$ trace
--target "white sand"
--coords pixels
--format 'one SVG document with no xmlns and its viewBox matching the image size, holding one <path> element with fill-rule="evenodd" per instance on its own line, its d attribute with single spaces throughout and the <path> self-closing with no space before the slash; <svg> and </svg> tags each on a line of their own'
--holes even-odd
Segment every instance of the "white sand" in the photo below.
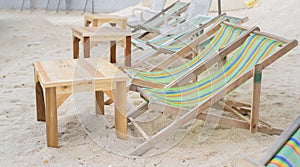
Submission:
<svg viewBox="0 0 300 167">
<path fill-rule="evenodd" d="M 59 133 L 59 144 L 61 148 L 46 148 L 45 123 L 36 121 L 35 100 L 32 61 L 37 60 L 63 59 L 72 58 L 72 50 L 71 25 L 83 25 L 83 16 L 78 12 L 73 12 L 69 14 L 61 13 L 55 14 L 51 12 L 47 13 L 43 11 L 26 12 L 0 10 L 0 42 L 1 46 L 0 73 L 1 82 L 0 111 L 0 166 L 134 166 L 233 166 L 239 157 L 248 157 L 257 160 L 268 148 L 277 137 L 260 133 L 252 134 L 247 130 L 224 127 L 216 129 L 208 139 L 202 143 L 197 142 L 202 128 L 202 123 L 197 121 L 195 126 L 181 142 L 168 151 L 156 156 L 144 158 L 135 158 L 118 155 L 101 147 L 88 136 L 85 130 L 87 126 L 82 127 L 75 112 L 74 102 L 80 101 L 80 97 L 72 96 L 58 109 Z M 261 100 L 261 119 L 276 127 L 285 128 L 299 115 L 300 89 L 300 65 L 300 50 L 299 46 L 263 71 L 263 86 Z M 226 12 L 227 14 L 241 17 L 248 16 L 250 20 L 246 25 L 251 26 L 258 25 L 264 31 L 300 41 L 300 9 L 299 11 L 300 1 L 296 0 L 284 1 L 275 0 L 271 1 L 260 1 L 260 6 L 256 8 Z M 242 101 L 250 102 L 251 94 L 251 81 L 230 95 Z M 99 47 L 106 48 L 101 54 L 107 57 L 108 44 L 101 44 L 100 46 L 92 49 L 92 56 L 98 56 Z M 78 116 L 82 120 L 86 119 L 93 119 L 93 115 Z M 114 141 L 109 138 L 100 142 L 108 145 Z M 86 110 L 91 112 L 93 108 L 87 105 Z M 135 93 L 130 96 L 137 100 Z M 111 112 L 111 106 L 106 109 Z"/>
</svg>

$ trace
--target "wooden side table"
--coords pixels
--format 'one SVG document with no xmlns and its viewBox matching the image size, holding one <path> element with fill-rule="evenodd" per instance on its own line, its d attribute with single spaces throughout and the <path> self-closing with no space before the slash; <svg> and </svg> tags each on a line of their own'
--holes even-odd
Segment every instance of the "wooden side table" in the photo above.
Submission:
<svg viewBox="0 0 300 167">
<path fill-rule="evenodd" d="M 113 95 L 115 99 L 115 127 L 117 136 L 122 139 L 127 139 L 126 96 L 126 83 L 129 79 L 127 75 L 120 70 L 115 66 L 104 59 L 99 58 L 97 59 L 77 59 L 65 60 L 43 61 L 35 61 L 34 64 L 35 81 L 36 85 L 36 99 L 37 121 L 46 121 L 47 147 L 58 147 L 58 137 L 57 114 L 57 109 L 71 94 L 74 90 L 81 91 L 95 91 L 96 101 L 96 112 L 99 114 L 104 114 L 104 104 L 103 99 L 104 91 L 109 91 L 114 88 Z M 76 77 L 74 77 L 75 67 L 77 72 L 80 71 L 80 73 L 76 73 Z M 76 87 L 76 89 L 72 88 Z"/>
<path fill-rule="evenodd" d="M 125 37 L 125 46 L 124 51 L 125 49 L 124 57 L 125 55 L 125 60 L 124 62 L 125 66 L 131 66 L 131 37 L 132 33 L 129 31 L 127 31 L 117 27 L 73 27 L 72 29 L 73 41 L 73 58 L 75 59 L 79 58 L 79 41 L 82 41 L 84 54 L 84 58 L 89 58 L 90 56 L 90 42 L 93 41 L 97 42 L 102 41 L 110 41 L 110 62 L 112 63 L 116 63 L 116 41 L 119 41 L 124 39 Z"/>
<path fill-rule="evenodd" d="M 128 18 L 114 15 L 98 15 L 87 13 L 85 13 L 84 16 L 84 26 L 87 27 L 88 27 L 91 23 L 93 27 L 99 27 L 105 23 L 108 23 L 112 25 L 112 26 L 116 26 L 117 25 L 121 28 L 125 30 L 127 30 L 127 19 Z"/>
</svg>

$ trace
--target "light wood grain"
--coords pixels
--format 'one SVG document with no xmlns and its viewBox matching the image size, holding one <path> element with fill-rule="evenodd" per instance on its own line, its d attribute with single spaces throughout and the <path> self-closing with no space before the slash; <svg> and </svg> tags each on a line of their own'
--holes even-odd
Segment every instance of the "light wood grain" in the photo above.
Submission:
<svg viewBox="0 0 300 167">
<path fill-rule="evenodd" d="M 56 92 L 55 87 L 50 87 L 52 88 L 47 88 L 45 89 L 46 103 L 46 124 L 47 142 L 47 146 L 50 147 L 58 147 L 58 134 L 57 119 L 56 96 Z"/>
</svg>

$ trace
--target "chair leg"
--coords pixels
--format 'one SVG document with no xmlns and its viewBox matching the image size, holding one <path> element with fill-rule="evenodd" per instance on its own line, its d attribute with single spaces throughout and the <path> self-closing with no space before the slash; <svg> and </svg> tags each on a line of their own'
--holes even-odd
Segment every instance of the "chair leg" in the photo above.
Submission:
<svg viewBox="0 0 300 167">
<path fill-rule="evenodd" d="M 258 128 L 259 112 L 260 97 L 261 89 L 262 70 L 262 65 L 258 64 L 254 67 L 253 87 L 252 102 L 251 114 L 250 119 L 250 131 L 253 133 L 257 132 Z"/>
<path fill-rule="evenodd" d="M 20 11 L 23 11 L 25 2 L 25 0 L 23 0 L 22 3 Z"/>
<path fill-rule="evenodd" d="M 61 1 L 62 0 L 59 0 L 58 3 L 56 11 L 56 14 L 58 12 Z"/>
<path fill-rule="evenodd" d="M 47 1 L 46 9 L 45 10 L 47 11 L 49 7 L 50 0 Z"/>
<path fill-rule="evenodd" d="M 30 0 L 30 10 L 33 10 L 35 6 L 35 0 Z"/>
<path fill-rule="evenodd" d="M 85 3 L 84 9 L 83 12 L 84 14 L 86 11 L 88 0 L 86 0 Z"/>
<path fill-rule="evenodd" d="M 94 14 L 94 0 L 92 0 L 92 14 Z"/>
</svg>

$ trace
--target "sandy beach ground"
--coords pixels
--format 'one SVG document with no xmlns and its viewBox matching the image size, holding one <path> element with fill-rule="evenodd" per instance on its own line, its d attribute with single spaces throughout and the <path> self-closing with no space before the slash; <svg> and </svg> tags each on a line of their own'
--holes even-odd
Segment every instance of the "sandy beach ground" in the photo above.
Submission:
<svg viewBox="0 0 300 167">
<path fill-rule="evenodd" d="M 137 158 L 118 155 L 113 151 L 108 151 L 101 147 L 87 134 L 76 113 L 76 96 L 71 96 L 58 110 L 59 142 L 60 148 L 46 148 L 45 123 L 36 121 L 35 101 L 33 71 L 33 60 L 68 59 L 72 58 L 72 38 L 70 28 L 75 25 L 83 25 L 83 17 L 80 12 L 71 12 L 67 14 L 63 12 L 55 13 L 36 10 L 32 12 L 28 11 L 20 12 L 16 10 L 0 10 L 0 125 L 0 166 L 109 166 L 113 167 L 128 166 L 235 166 L 237 158 L 246 157 L 257 161 L 272 144 L 278 136 L 273 136 L 260 133 L 252 134 L 247 130 L 225 127 L 218 127 L 205 142 L 199 142 L 198 138 L 202 128 L 201 123 L 197 122 L 193 129 L 178 144 L 167 151 L 155 156 Z M 300 113 L 300 48 L 297 47 L 263 71 L 260 118 L 275 127 L 285 129 Z M 257 25 L 263 31 L 278 35 L 286 38 L 300 40 L 300 1 L 296 0 L 283 1 L 279 0 L 268 1 L 262 0 L 257 8 L 232 11 L 225 12 L 229 15 L 240 17 L 248 16 L 249 20 L 245 25 L 249 27 Z M 240 101 L 251 102 L 251 82 L 249 82 L 230 95 Z M 100 54 L 108 58 L 108 43 L 102 43 L 92 49 L 92 57 Z M 131 98 L 136 99 L 135 103 L 140 102 L 136 94 L 130 94 Z M 118 55 L 122 58 L 122 49 L 118 49 Z M 111 106 L 105 109 L 112 111 Z"/>
</svg>

